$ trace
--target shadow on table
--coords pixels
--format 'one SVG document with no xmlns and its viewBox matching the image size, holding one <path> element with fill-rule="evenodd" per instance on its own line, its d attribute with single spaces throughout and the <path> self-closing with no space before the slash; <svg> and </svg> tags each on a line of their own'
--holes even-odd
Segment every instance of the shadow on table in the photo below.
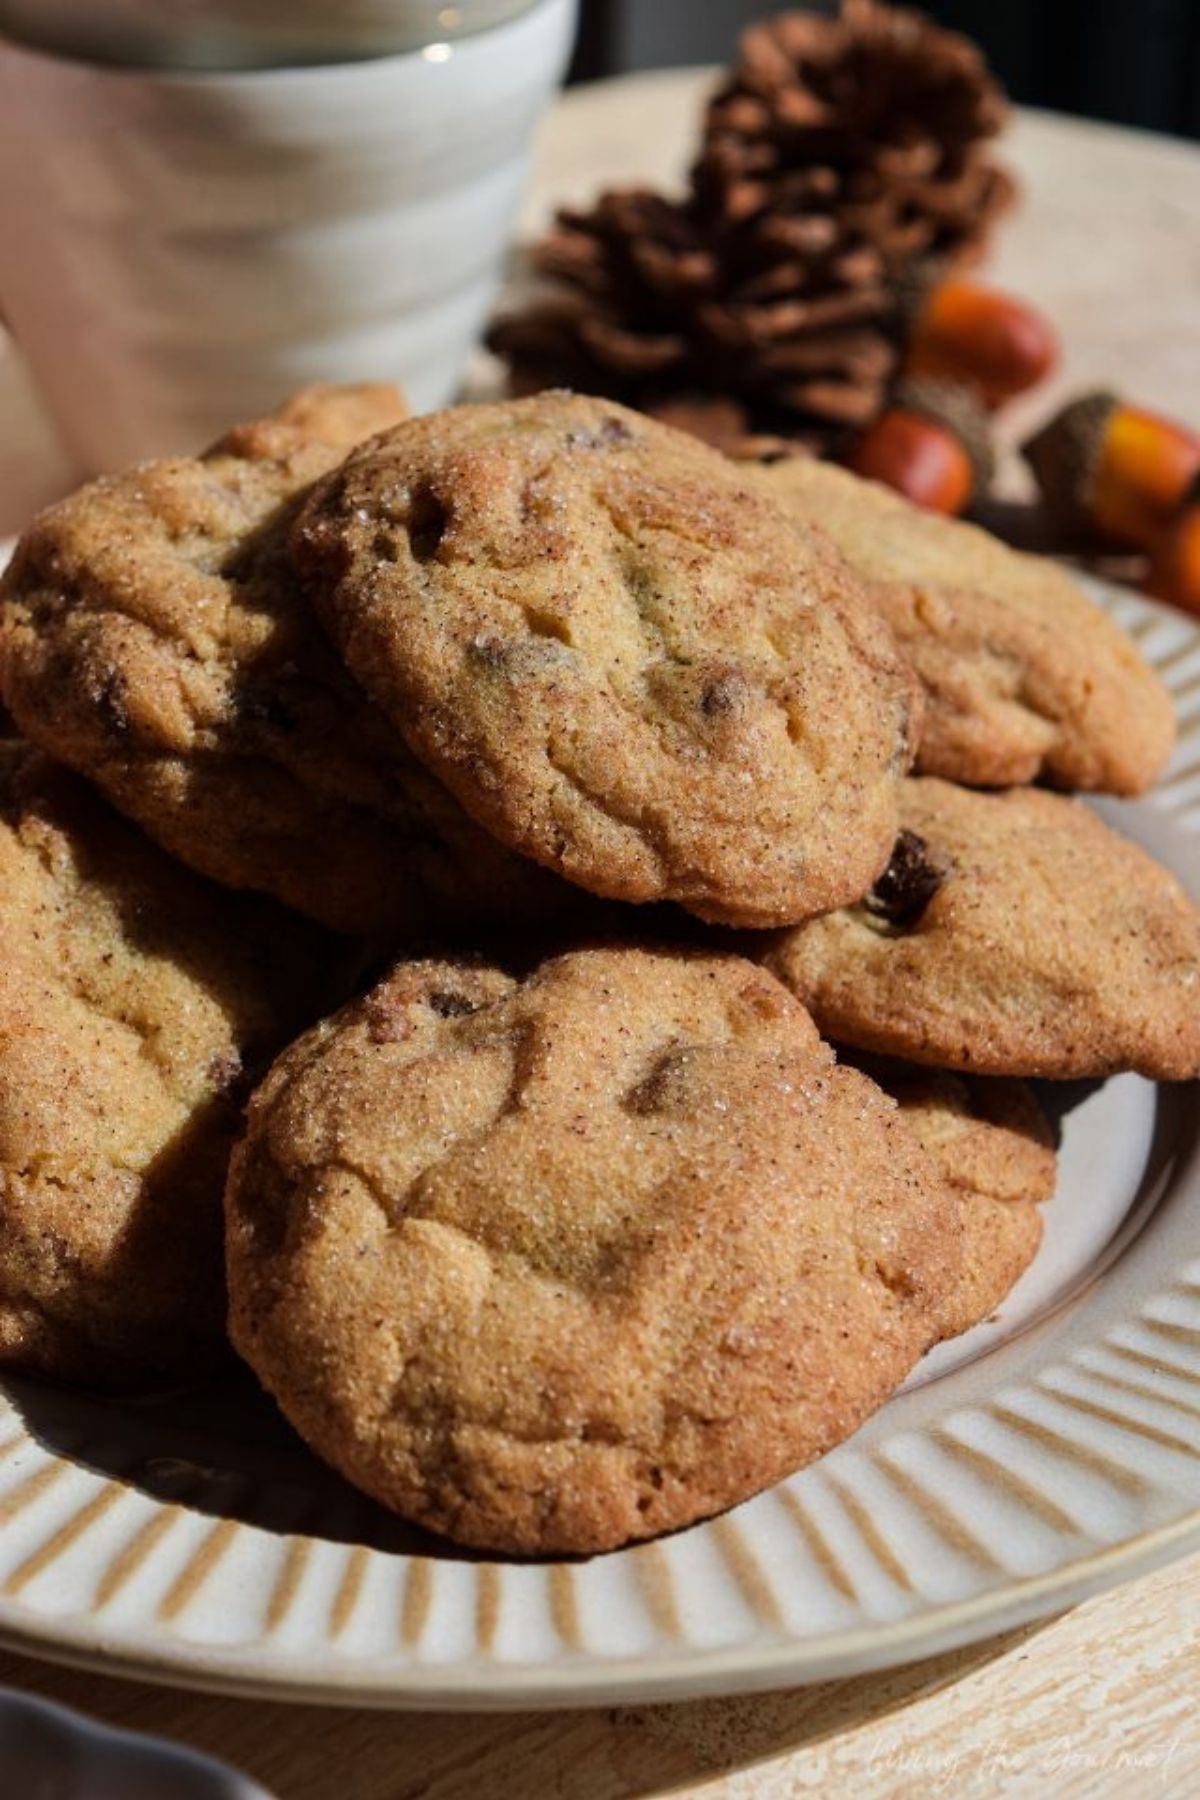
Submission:
<svg viewBox="0 0 1200 1800">
<path fill-rule="evenodd" d="M 888 1670 L 841 1678 L 771 1694 L 686 1702 L 669 1707 L 619 1709 L 613 1716 L 613 1725 L 637 1730 L 652 1742 L 663 1773 L 659 1784 L 581 1790 L 577 1800 L 629 1800 L 679 1789 L 827 1745 L 884 1721 L 915 1701 L 930 1695 L 1008 1655 L 1045 1628 L 1043 1621 L 961 1649 Z M 821 1759 L 808 1759 L 802 1787 L 798 1778 L 795 1792 L 849 1792 L 836 1784 L 834 1766 L 823 1767 Z M 935 1768 L 919 1773 L 897 1766 L 887 1787 L 897 1794 L 942 1786 Z M 881 1777 L 888 1773 L 886 1750 L 881 1758 Z"/>
</svg>

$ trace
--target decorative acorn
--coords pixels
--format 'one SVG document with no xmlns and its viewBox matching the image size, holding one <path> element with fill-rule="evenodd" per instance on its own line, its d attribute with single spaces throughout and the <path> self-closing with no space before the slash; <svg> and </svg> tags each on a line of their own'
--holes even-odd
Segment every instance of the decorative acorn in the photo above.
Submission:
<svg viewBox="0 0 1200 1800">
<path fill-rule="evenodd" d="M 925 289 L 911 313 L 912 323 L 903 366 L 907 375 L 935 377 L 976 389 L 987 407 L 995 409 L 1045 378 L 1059 361 L 1059 338 L 1045 316 L 1024 301 L 965 278 L 953 277 Z"/>
<path fill-rule="evenodd" d="M 1145 585 L 1146 593 L 1200 615 L 1200 499 L 1195 499 L 1184 506 L 1153 550 Z"/>
<path fill-rule="evenodd" d="M 1109 392 L 1096 392 L 1072 402 L 1023 447 L 1048 513 L 1056 524 L 1083 536 L 1152 550 L 1160 544 L 1200 474 L 1200 436 L 1173 421 L 1125 403 Z"/>
<path fill-rule="evenodd" d="M 968 389 L 946 382 L 915 378 L 900 384 L 888 409 L 859 437 L 846 462 L 856 474 L 885 483 L 921 507 L 948 515 L 961 515 L 986 488 L 993 472 L 986 414 L 977 398 Z"/>
</svg>

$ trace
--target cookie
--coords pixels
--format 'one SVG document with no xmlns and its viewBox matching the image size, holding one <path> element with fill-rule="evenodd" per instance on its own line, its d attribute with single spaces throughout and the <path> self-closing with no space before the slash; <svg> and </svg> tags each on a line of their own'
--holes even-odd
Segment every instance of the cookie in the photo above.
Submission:
<svg viewBox="0 0 1200 1800">
<path fill-rule="evenodd" d="M 405 395 L 392 383 L 364 382 L 340 384 L 315 384 L 292 393 L 266 421 L 233 429 L 225 440 L 233 445 L 245 431 L 253 441 L 260 436 L 266 424 L 277 424 L 295 431 L 305 439 L 343 451 L 400 421 L 409 414 Z"/>
<path fill-rule="evenodd" d="M 499 405 L 462 407 L 410 422 L 354 454 L 304 505 L 293 539 L 294 556 L 349 667 L 417 753 L 478 821 L 504 842 L 599 895 L 634 902 L 674 899 L 706 919 L 753 925 L 790 922 L 862 894 L 883 865 L 895 826 L 897 778 L 910 762 L 915 683 L 853 577 L 819 534 L 794 531 L 733 465 L 693 439 L 608 402 L 553 393 Z"/>
<path fill-rule="evenodd" d="M 1060 787 L 1137 794 L 1150 787 L 1169 759 L 1175 728 L 1171 696 L 1114 620 L 1085 596 L 1068 572 L 1047 559 L 1017 552 L 975 526 L 918 508 L 886 488 L 816 459 L 792 458 L 757 470 L 759 485 L 800 524 L 819 523 L 866 584 L 923 684 L 926 701 L 917 770 L 974 786 L 1007 786 L 1043 780 Z"/>
<path fill-rule="evenodd" d="M 332 928 L 382 939 L 487 920 L 541 918 L 562 904 L 562 887 L 492 842 L 409 753 L 398 735 L 368 706 L 320 631 L 286 561 L 285 544 L 290 517 L 309 483 L 338 463 L 351 440 L 402 417 L 403 404 L 393 388 L 308 389 L 273 419 L 235 429 L 206 456 L 159 461 L 91 484 L 40 515 L 20 542 L 0 590 L 0 686 L 24 733 L 44 749 L 96 782 L 110 800 L 174 855 L 221 883 L 265 892 Z"/>
<path fill-rule="evenodd" d="M 801 1007 L 766 973 L 738 956 L 624 945 L 571 951 L 518 978 L 494 966 L 446 962 L 403 963 L 373 992 L 287 1050 L 254 1099 L 226 1194 L 233 1341 L 312 1448 L 385 1506 L 464 1543 L 520 1553 L 595 1552 L 673 1528 L 729 1506 L 837 1444 L 881 1403 L 939 1334 L 960 1262 L 960 1211 L 885 1096 L 859 1072 L 837 1066 Z"/>
<path fill-rule="evenodd" d="M 989 1074 L 1061 1078 L 1101 1076 L 1128 1069 L 1162 1080 L 1200 1075 L 1200 912 L 1169 873 L 1078 801 L 1029 788 L 989 795 L 930 778 L 907 781 L 901 809 L 904 827 L 889 868 L 863 903 L 770 938 L 760 947 L 766 963 L 809 1007 L 821 1031 L 835 1041 L 932 1065 Z"/>
<path fill-rule="evenodd" d="M 221 1197 L 229 1153 L 241 1121 L 242 1086 L 288 1038 L 345 995 L 332 985 L 335 965 L 323 934 L 271 905 L 210 886 L 165 856 L 82 783 L 21 745 L 0 744 L 0 883 L 4 913 L 0 984 L 0 1361 L 97 1384 L 143 1381 L 163 1372 L 188 1373 L 224 1354 Z"/>
<path fill-rule="evenodd" d="M 966 1077 L 876 1057 L 855 1056 L 853 1062 L 898 1102 L 904 1120 L 945 1181 L 963 1200 L 962 1267 L 943 1311 L 944 1334 L 953 1337 L 991 1316 L 1034 1259 L 1044 1231 L 1040 1206 L 1053 1197 L 1057 1174 L 1054 1134 L 1031 1088 L 1024 1082 L 1000 1078 Z"/>
</svg>

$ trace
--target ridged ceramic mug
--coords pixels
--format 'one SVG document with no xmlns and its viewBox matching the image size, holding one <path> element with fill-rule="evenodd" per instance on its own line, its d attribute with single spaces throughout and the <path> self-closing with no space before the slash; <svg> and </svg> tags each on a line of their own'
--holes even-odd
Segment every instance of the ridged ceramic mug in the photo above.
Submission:
<svg viewBox="0 0 1200 1800">
<path fill-rule="evenodd" d="M 0 35 L 62 55 L 106 63 L 175 68 L 281 67 L 314 62 L 325 63 L 400 52 L 486 30 L 526 10 L 531 0 L 0 0 Z"/>
<path fill-rule="evenodd" d="M 0 44 L 0 302 L 71 452 L 83 470 L 93 472 L 206 441 L 235 419 L 254 416 L 309 380 L 399 379 L 418 410 L 449 401 L 493 300 L 527 168 L 533 130 L 565 67 L 573 36 L 576 0 L 537 0 L 527 11 L 487 32 L 398 55 L 312 67 L 199 74 L 103 67 Z"/>
</svg>

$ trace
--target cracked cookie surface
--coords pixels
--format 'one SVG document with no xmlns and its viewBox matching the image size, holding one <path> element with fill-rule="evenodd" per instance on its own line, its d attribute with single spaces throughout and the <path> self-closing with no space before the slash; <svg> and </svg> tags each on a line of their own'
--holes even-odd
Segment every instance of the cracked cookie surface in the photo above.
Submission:
<svg viewBox="0 0 1200 1800">
<path fill-rule="evenodd" d="M 1067 571 L 1045 558 L 1018 552 L 975 526 L 918 508 L 881 485 L 814 458 L 792 458 L 753 470 L 758 484 L 796 521 L 821 525 L 866 584 L 924 686 L 925 702 L 917 771 L 985 788 L 1021 784 L 1043 778 L 1057 786 L 1137 795 L 1151 785 L 1168 760 L 1175 732 L 1171 696 L 1115 621 L 1090 601 Z"/>
<path fill-rule="evenodd" d="M 562 903 L 558 885 L 491 841 L 414 758 L 342 668 L 299 589 L 285 555 L 287 528 L 307 485 L 338 463 L 351 443 L 404 415 L 395 389 L 366 387 L 306 390 L 275 418 L 237 428 L 204 456 L 158 461 L 91 484 L 41 514 L 21 539 L 0 589 L 0 684 L 25 735 L 100 785 L 109 799 L 173 854 L 221 883 L 264 891 L 333 928 L 382 939 L 504 916 L 520 922 L 550 914 Z"/>
<path fill-rule="evenodd" d="M 153 1373 L 190 1371 L 224 1354 L 220 1197 L 229 1153 L 241 1123 L 241 1086 L 286 1039 L 343 996 L 319 969 L 332 961 L 322 933 L 265 902 L 215 888 L 174 863 L 72 775 L 18 744 L 0 744 L 0 886 L 5 914 L 0 962 L 0 1360 L 97 1385 L 144 1380 Z"/>
<path fill-rule="evenodd" d="M 474 1545 L 532 1553 L 596 1552 L 721 1510 L 832 1447 L 876 1409 L 938 1335 L 961 1260 L 959 1203 L 934 1172 L 892 1104 L 859 1072 L 837 1066 L 800 1005 L 766 973 L 741 957 L 624 945 L 568 952 L 519 979 L 495 967 L 449 962 L 401 963 L 377 989 L 286 1051 L 254 1099 L 226 1196 L 233 1341 L 310 1445 L 368 1493 L 410 1519 Z"/>
<path fill-rule="evenodd" d="M 354 454 L 306 503 L 293 536 L 293 554 L 348 665 L 412 746 L 474 816 L 504 842 L 599 895 L 631 901 L 676 900 L 707 919 L 752 925 L 788 923 L 862 894 L 885 861 L 894 834 L 897 779 L 910 762 L 916 683 L 854 577 L 819 533 L 792 530 L 740 470 L 694 440 L 608 402 L 549 393 L 503 405 L 463 407 L 410 422 Z"/>
<path fill-rule="evenodd" d="M 820 1029 L 835 1041 L 928 1064 L 988 1074 L 1061 1078 L 1100 1076 L 1131 1069 L 1155 1079 L 1184 1079 L 1200 1074 L 1200 913 L 1171 874 L 1078 801 L 1030 788 L 990 795 L 929 778 L 912 778 L 905 784 L 901 813 L 910 842 L 897 879 L 885 878 L 864 902 L 754 945 L 766 963 L 809 1007 Z"/>
</svg>

